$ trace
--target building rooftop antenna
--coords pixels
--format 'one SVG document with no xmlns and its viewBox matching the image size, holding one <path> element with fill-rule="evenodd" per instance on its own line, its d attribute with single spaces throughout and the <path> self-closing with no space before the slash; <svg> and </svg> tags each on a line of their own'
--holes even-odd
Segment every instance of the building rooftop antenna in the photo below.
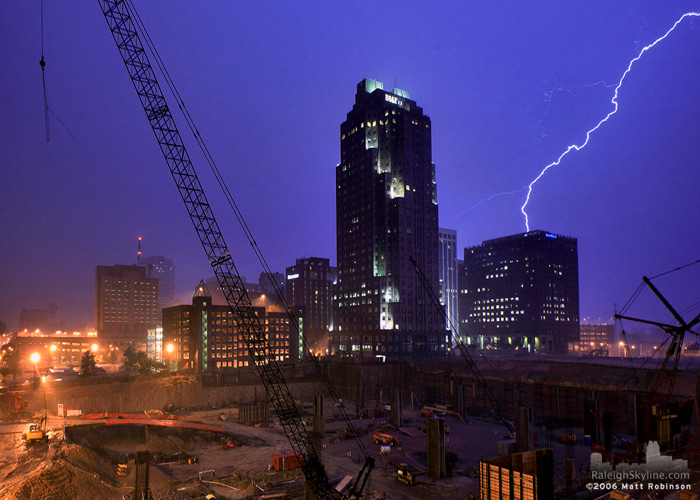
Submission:
<svg viewBox="0 0 700 500">
<path fill-rule="evenodd" d="M 140 265 L 141 263 L 141 257 L 142 253 L 141 248 L 142 237 L 139 236 L 138 239 L 137 258 L 137 264 Z"/>
</svg>

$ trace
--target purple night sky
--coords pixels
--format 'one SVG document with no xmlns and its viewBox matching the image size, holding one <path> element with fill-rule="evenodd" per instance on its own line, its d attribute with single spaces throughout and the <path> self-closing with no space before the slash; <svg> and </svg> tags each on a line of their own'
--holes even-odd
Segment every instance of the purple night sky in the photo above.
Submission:
<svg viewBox="0 0 700 500">
<path fill-rule="evenodd" d="M 352 106 L 357 82 L 368 76 L 406 90 L 432 120 L 433 160 L 436 164 L 440 226 L 458 230 L 459 249 L 488 239 L 526 231 L 521 209 L 526 192 L 489 198 L 493 193 L 519 191 L 571 144 L 584 142 L 586 132 L 611 111 L 614 87 L 640 49 L 664 34 L 685 11 L 700 11 L 700 1 L 442 2 L 202 2 L 154 0 L 135 4 L 273 270 L 282 271 L 301 256 L 335 257 L 334 169 L 339 160 L 339 126 Z M 20 310 L 58 304 L 59 319 L 76 326 L 94 323 L 94 266 L 135 263 L 137 236 L 143 236 L 143 255 L 162 254 L 175 260 L 178 293 L 186 300 L 200 279 L 212 275 L 96 2 L 44 2 L 44 44 L 51 138 L 46 144 L 41 73 L 41 17 L 39 0 L 0 1 L 0 160 L 0 319 L 14 330 Z M 614 304 L 623 305 L 646 274 L 651 276 L 700 258 L 700 18 L 690 18 L 636 63 L 619 92 L 620 111 L 593 134 L 586 149 L 571 154 L 536 184 L 528 210 L 531 228 L 578 237 L 581 317 L 610 319 Z M 212 180 L 184 122 L 175 115 L 241 273 L 254 282 L 261 270 Z M 700 265 L 654 281 L 680 311 L 694 305 L 700 298 Z M 643 303 L 628 313 L 666 322 L 668 315 Z M 647 290 L 646 303 L 656 305 Z"/>
</svg>

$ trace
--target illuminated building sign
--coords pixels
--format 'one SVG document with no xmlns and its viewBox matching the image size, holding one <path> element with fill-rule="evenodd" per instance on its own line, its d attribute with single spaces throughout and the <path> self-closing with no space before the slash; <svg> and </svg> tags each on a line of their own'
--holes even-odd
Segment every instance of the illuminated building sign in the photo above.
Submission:
<svg viewBox="0 0 700 500">
<path fill-rule="evenodd" d="M 409 105 L 401 98 L 398 97 L 390 94 L 385 94 L 385 101 L 389 102 L 396 105 L 408 110 L 410 109 Z"/>
<path fill-rule="evenodd" d="M 293 280 L 299 278 L 299 274 L 297 273 L 293 274 L 286 275 L 288 280 Z"/>
</svg>

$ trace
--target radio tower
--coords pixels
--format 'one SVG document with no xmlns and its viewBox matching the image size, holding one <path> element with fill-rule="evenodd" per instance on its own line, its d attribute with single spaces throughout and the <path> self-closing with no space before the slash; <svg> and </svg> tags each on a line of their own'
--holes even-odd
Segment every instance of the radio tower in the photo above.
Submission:
<svg viewBox="0 0 700 500">
<path fill-rule="evenodd" d="M 140 265 L 141 261 L 141 253 L 142 255 L 141 249 L 141 245 L 142 237 L 139 236 L 138 239 L 137 259 L 137 264 Z"/>
</svg>

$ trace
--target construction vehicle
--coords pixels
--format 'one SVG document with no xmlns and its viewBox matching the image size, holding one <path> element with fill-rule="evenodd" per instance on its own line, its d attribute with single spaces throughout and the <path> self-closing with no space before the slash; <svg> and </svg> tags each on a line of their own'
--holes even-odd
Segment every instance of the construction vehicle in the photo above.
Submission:
<svg viewBox="0 0 700 500">
<path fill-rule="evenodd" d="M 318 500 L 353 499 L 361 496 L 375 461 L 369 456 L 356 431 L 352 433 L 365 457 L 365 462 L 348 494 L 344 495 L 332 488 L 318 454 L 304 425 L 298 409 L 283 376 L 275 354 L 268 344 L 265 329 L 255 312 L 243 281 L 237 269 L 183 141 L 145 49 L 148 48 L 167 85 L 171 90 L 195 138 L 244 233 L 260 262 L 265 262 L 252 234 L 192 120 L 152 41 L 132 3 L 127 0 L 97 0 L 141 104 L 204 250 L 231 311 L 232 315 L 292 449 L 297 456 L 308 484 Z M 341 411 L 350 428 L 355 428 L 341 407 Z"/>
<path fill-rule="evenodd" d="M 421 410 L 420 415 L 423 417 L 431 417 L 436 416 L 441 417 L 446 415 L 450 415 L 458 418 L 461 422 L 465 424 L 469 424 L 470 422 L 464 419 L 460 413 L 456 411 L 446 409 L 442 409 L 437 407 L 424 406 Z"/>
<path fill-rule="evenodd" d="M 373 434 L 374 443 L 378 445 L 399 446 L 401 445 L 400 439 L 396 435 L 374 431 Z"/>
<path fill-rule="evenodd" d="M 43 415 L 38 423 L 32 423 L 28 426 L 27 430 L 24 434 L 24 439 L 26 440 L 26 444 L 29 445 L 40 442 L 48 442 L 48 436 L 46 431 L 47 419 L 47 415 Z"/>
<path fill-rule="evenodd" d="M 14 407 L 12 411 L 14 413 L 18 413 L 22 411 L 30 408 L 30 403 L 25 401 L 22 395 L 18 392 L 13 392 L 14 400 Z"/>
<path fill-rule="evenodd" d="M 400 463 L 397 472 L 397 476 L 396 478 L 398 481 L 410 486 L 414 485 L 416 477 L 422 475 L 423 473 L 414 467 L 409 465 L 405 463 Z"/>
<path fill-rule="evenodd" d="M 557 442 L 569 445 L 574 445 L 577 443 L 577 439 L 575 434 L 571 433 L 567 433 L 562 435 L 557 436 Z"/>
</svg>

